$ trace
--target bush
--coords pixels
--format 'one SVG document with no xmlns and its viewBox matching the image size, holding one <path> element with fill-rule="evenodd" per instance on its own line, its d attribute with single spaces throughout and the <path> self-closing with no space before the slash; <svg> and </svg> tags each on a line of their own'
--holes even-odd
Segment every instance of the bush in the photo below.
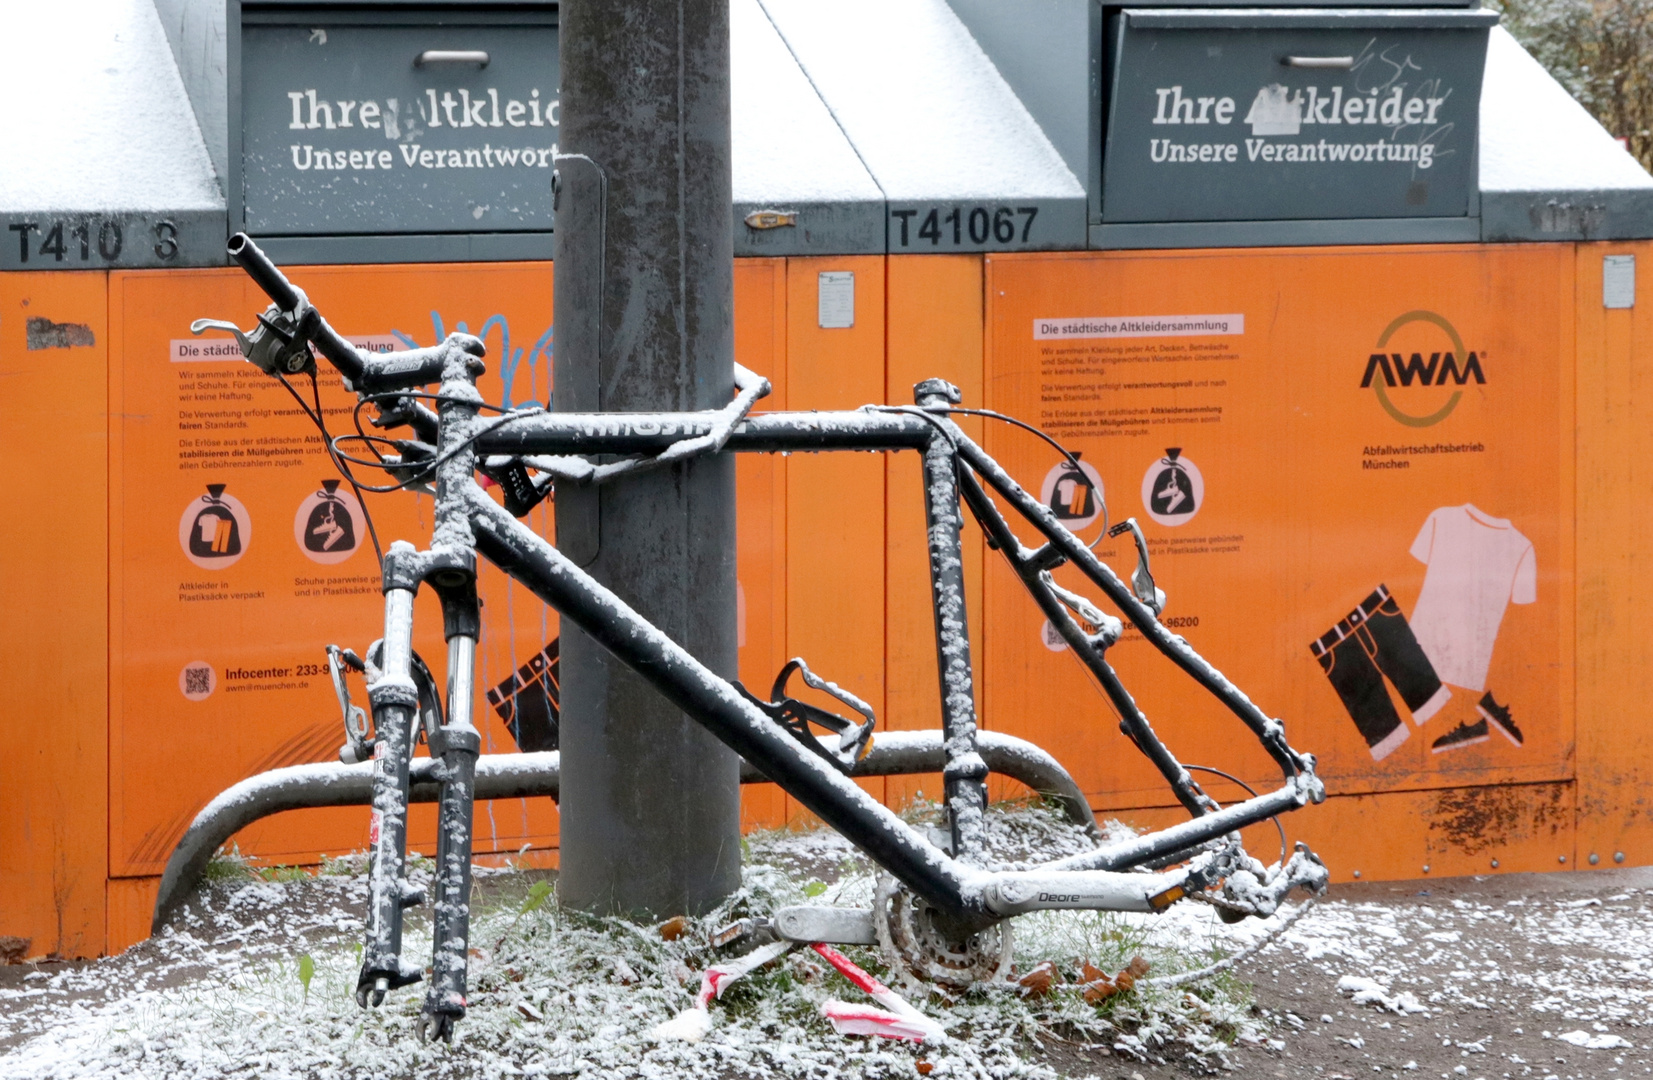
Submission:
<svg viewBox="0 0 1653 1080">
<path fill-rule="evenodd" d="M 1488 6 L 1503 13 L 1503 25 L 1613 135 L 1627 140 L 1629 150 L 1645 168 L 1653 170 L 1653 0 L 1487 0 Z"/>
</svg>

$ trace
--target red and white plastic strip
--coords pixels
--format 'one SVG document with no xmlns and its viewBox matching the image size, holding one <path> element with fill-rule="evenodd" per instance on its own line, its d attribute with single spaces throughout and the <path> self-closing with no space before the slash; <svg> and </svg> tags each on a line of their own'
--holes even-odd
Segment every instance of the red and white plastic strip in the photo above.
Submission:
<svg viewBox="0 0 1653 1080">
<path fill-rule="evenodd" d="M 709 1006 L 712 999 L 720 997 L 724 989 L 735 980 L 784 955 L 795 947 L 796 943 L 783 941 L 764 946 L 730 962 L 709 967 L 703 975 L 701 986 L 694 1005 L 671 1019 L 656 1026 L 651 1033 L 656 1040 L 700 1041 L 711 1029 Z"/>
<path fill-rule="evenodd" d="M 822 1004 L 821 1011 L 839 1033 L 873 1035 L 909 1041 L 938 1043 L 946 1040 L 945 1032 L 939 1023 L 927 1016 L 829 945 L 817 943 L 810 947 L 880 1006 L 851 1003 L 839 1000 L 828 1000 Z"/>
</svg>

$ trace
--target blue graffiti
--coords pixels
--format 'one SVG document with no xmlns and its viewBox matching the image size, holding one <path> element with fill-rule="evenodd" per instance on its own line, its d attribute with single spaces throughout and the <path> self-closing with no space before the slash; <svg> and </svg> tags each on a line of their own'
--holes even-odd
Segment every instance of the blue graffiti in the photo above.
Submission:
<svg viewBox="0 0 1653 1080">
<path fill-rule="evenodd" d="M 530 348 L 512 347 L 509 321 L 503 314 L 495 314 L 485 319 L 476 335 L 486 343 L 491 332 L 497 328 L 500 338 L 498 351 L 490 349 L 490 353 L 499 356 L 498 368 L 503 385 L 503 408 L 510 409 L 517 407 L 518 377 L 523 374 L 522 365 L 527 364 L 526 379 L 521 398 L 522 403 L 540 401 L 539 389 L 543 384 L 545 404 L 550 408 L 552 368 L 554 345 L 554 327 L 548 326 Z M 445 321 L 439 311 L 430 311 L 435 341 L 439 342 L 446 337 Z M 413 336 L 400 330 L 393 329 L 391 333 L 410 348 L 420 347 Z M 461 320 L 455 326 L 455 332 L 470 333 L 467 321 Z"/>
</svg>

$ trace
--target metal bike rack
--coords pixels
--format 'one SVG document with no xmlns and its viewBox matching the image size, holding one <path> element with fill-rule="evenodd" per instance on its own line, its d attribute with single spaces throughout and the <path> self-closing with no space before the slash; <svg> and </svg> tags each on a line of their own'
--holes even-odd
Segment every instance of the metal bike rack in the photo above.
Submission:
<svg viewBox="0 0 1653 1080">
<path fill-rule="evenodd" d="M 224 791 L 199 812 L 169 858 L 157 896 L 150 932 L 157 934 L 189 897 L 213 855 L 239 831 L 268 816 L 295 809 L 371 805 L 372 765 L 325 763 L 292 766 L 256 774 Z M 1100 839 L 1094 816 L 1079 786 L 1054 758 L 1031 742 L 999 732 L 980 732 L 978 748 L 990 771 L 1017 781 L 1059 806 L 1069 821 Z M 542 752 L 482 755 L 477 759 L 475 798 L 481 800 L 533 797 L 559 798 L 560 756 L 555 750 Z M 941 773 L 946 761 L 940 731 L 881 732 L 850 773 L 855 777 Z M 436 759 L 422 758 L 411 763 L 410 803 L 437 802 L 441 784 L 433 777 Z M 740 774 L 742 784 L 768 782 L 768 777 L 744 762 Z"/>
</svg>

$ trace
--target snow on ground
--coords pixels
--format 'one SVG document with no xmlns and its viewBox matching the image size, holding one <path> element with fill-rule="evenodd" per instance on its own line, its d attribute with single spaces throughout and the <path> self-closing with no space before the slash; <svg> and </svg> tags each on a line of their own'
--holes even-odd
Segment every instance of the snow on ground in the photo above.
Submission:
<svg viewBox="0 0 1653 1080">
<path fill-rule="evenodd" d="M 1044 912 L 1015 921 L 1018 972 L 1052 959 L 1064 978 L 1052 994 L 1029 998 L 1007 985 L 955 997 L 909 995 L 950 1032 L 952 1044 L 928 1048 L 836 1033 L 818 1013 L 822 1000 L 860 995 L 812 954 L 797 952 L 733 985 L 712 1008 L 712 1033 L 699 1043 L 656 1042 L 650 1030 L 692 1003 L 702 969 L 718 959 L 705 942 L 709 928 L 789 902 L 866 904 L 873 886 L 865 861 L 832 832 L 760 833 L 749 838 L 743 891 L 674 942 L 651 927 L 559 910 L 537 871 L 479 871 L 472 939 L 470 1012 L 453 1047 L 420 1044 L 415 1030 L 423 987 L 396 992 L 381 1010 L 360 1010 L 352 1000 L 366 890 L 360 860 L 333 862 L 322 875 L 286 874 L 271 882 L 220 864 L 221 876 L 166 933 L 119 956 L 81 965 L 0 968 L 0 1079 L 62 1077 L 498 1077 L 915 1077 L 920 1060 L 938 1077 L 1158 1076 L 1229 1069 L 1284 1076 L 1400 1071 L 1426 1077 L 1600 1077 L 1647 1070 L 1645 1020 L 1653 993 L 1653 938 L 1646 931 L 1653 888 L 1448 895 L 1394 889 L 1321 902 L 1271 946 L 1239 968 L 1176 988 L 1147 985 L 1097 1006 L 1084 1003 L 1074 980 L 1085 960 L 1113 973 L 1141 954 L 1157 977 L 1202 966 L 1258 940 L 1278 922 L 1222 924 L 1207 905 L 1181 903 L 1164 917 Z M 990 814 L 994 851 L 1015 860 L 1068 855 L 1088 842 L 1053 815 L 1024 808 Z M 428 921 L 415 911 L 409 915 L 408 955 L 429 955 Z M 882 973 L 874 950 L 849 950 L 858 963 Z"/>
</svg>

